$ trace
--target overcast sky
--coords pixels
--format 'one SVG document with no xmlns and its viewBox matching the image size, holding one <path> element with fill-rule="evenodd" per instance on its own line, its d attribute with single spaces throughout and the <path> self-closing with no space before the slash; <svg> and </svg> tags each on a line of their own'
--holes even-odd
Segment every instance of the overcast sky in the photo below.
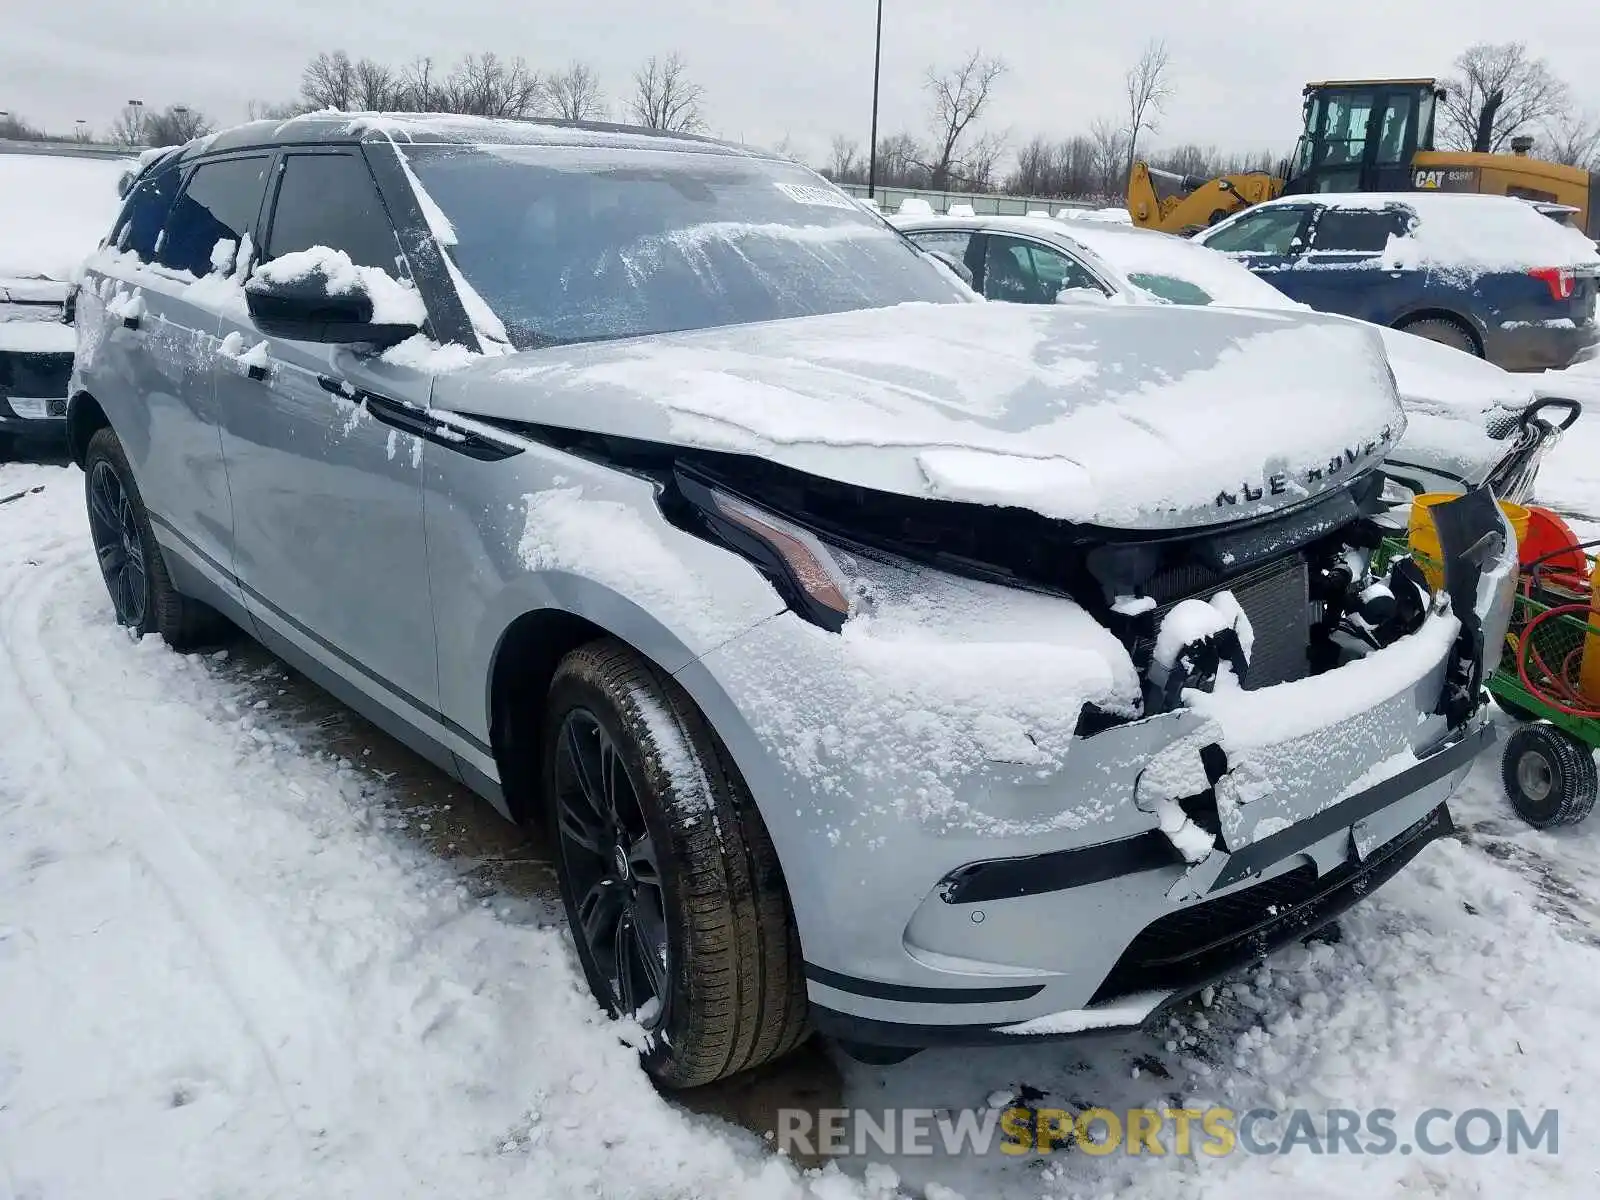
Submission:
<svg viewBox="0 0 1600 1200">
<path fill-rule="evenodd" d="M 155 107 L 187 102 L 224 124 L 242 120 L 249 100 L 283 100 L 295 94 L 304 61 L 320 50 L 342 49 L 399 64 L 425 54 L 445 64 L 468 52 L 491 50 L 549 68 L 579 57 L 595 65 L 615 106 L 627 95 L 636 64 L 652 53 L 680 52 L 705 92 L 712 131 L 749 143 L 772 145 L 788 134 L 797 150 L 820 163 L 835 132 L 868 140 L 875 0 L 382 0 L 5 0 L 0 18 L 0 107 L 54 130 L 67 130 L 78 117 L 103 130 L 129 97 Z M 1476 41 L 1524 40 L 1570 83 L 1581 106 L 1600 111 L 1600 5 L 1593 0 L 1336 0 L 1244 0 L 1156 5 L 1090 0 L 885 0 L 881 133 L 926 129 L 926 100 L 919 87 L 929 65 L 954 63 L 978 46 L 1010 64 L 987 127 L 1009 129 L 1013 146 L 1037 132 L 1064 135 L 1085 130 L 1094 117 L 1120 115 L 1122 76 L 1149 37 L 1166 39 L 1175 91 L 1154 143 L 1195 141 L 1235 149 L 1288 151 L 1298 130 L 1300 87 L 1311 79 L 1445 74 L 1459 50 Z"/>
</svg>

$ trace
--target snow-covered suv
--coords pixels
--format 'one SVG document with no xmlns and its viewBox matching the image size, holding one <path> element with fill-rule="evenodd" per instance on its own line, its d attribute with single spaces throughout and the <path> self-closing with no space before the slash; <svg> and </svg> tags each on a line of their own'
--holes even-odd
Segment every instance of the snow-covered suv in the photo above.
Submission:
<svg viewBox="0 0 1600 1200">
<path fill-rule="evenodd" d="M 984 305 L 881 220 L 800 166 L 712 141 L 593 126 L 320 114 L 207 137 L 147 165 L 84 281 L 68 431 L 86 479 L 91 534 L 121 622 L 181 645 L 206 637 L 220 612 L 514 817 L 550 823 L 573 940 L 599 1002 L 644 1027 L 645 1063 L 664 1083 L 697 1084 L 781 1055 L 811 1028 L 878 1052 L 1135 1025 L 1165 1002 L 1331 918 L 1450 827 L 1445 801 L 1485 736 L 1480 680 L 1504 640 L 1515 547 L 1485 491 L 1439 508 L 1447 588 L 1435 595 L 1411 562 L 1372 571 L 1383 456 L 1405 422 L 1376 336 L 1342 319 L 1176 307 Z"/>
</svg>

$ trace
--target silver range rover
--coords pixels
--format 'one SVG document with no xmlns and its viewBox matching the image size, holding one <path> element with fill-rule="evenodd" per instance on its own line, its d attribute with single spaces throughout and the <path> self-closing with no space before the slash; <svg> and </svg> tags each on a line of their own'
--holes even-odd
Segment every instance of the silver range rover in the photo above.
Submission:
<svg viewBox="0 0 1600 1200">
<path fill-rule="evenodd" d="M 68 434 L 85 475 L 91 534 L 120 622 L 183 646 L 215 636 L 225 616 L 517 819 L 550 829 L 575 946 L 599 1004 L 644 1029 L 644 1064 L 667 1085 L 699 1084 L 781 1055 L 814 1028 L 867 1055 L 1135 1026 L 1167 1002 L 1328 921 L 1451 828 L 1446 801 L 1486 737 L 1481 679 L 1497 658 L 1508 620 L 1515 540 L 1486 490 L 1439 507 L 1443 585 L 1406 559 L 1376 570 L 1385 456 L 1406 421 L 1375 334 L 1316 314 L 1063 304 L 1035 309 L 978 303 L 946 268 L 803 167 L 720 143 L 610 127 L 327 114 L 240 127 L 148 163 L 81 287 Z"/>
</svg>

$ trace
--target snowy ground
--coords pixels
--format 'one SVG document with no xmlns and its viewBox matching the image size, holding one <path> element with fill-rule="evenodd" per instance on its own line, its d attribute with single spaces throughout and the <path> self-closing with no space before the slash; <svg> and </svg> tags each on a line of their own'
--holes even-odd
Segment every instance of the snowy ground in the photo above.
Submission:
<svg viewBox="0 0 1600 1200">
<path fill-rule="evenodd" d="M 0 859 L 0 1198 L 355 1196 L 865 1197 L 941 1182 L 966 1197 L 1230 1196 L 1504 1196 L 1518 1183 L 1557 1198 L 1596 1194 L 1600 987 L 1600 821 L 1555 835 L 1521 828 L 1502 803 L 1491 752 L 1454 805 L 1462 838 L 1438 844 L 1345 921 L 1343 942 L 1290 949 L 1152 1033 L 1096 1041 L 924 1055 L 896 1068 L 835 1067 L 815 1050 L 790 1067 L 687 1102 L 760 1130 L 775 1106 L 980 1106 L 1022 1091 L 1040 1106 L 1381 1107 L 1412 1115 L 1426 1108 L 1560 1109 L 1559 1155 L 1163 1158 L 915 1158 L 807 1172 L 767 1153 L 755 1133 L 658 1097 L 587 995 L 531 847 L 417 760 L 306 693 L 247 645 L 223 657 L 184 657 L 116 630 L 90 554 L 76 469 L 0 465 Z M 1578 426 L 1547 468 L 1546 500 L 1600 516 L 1600 412 Z"/>
</svg>

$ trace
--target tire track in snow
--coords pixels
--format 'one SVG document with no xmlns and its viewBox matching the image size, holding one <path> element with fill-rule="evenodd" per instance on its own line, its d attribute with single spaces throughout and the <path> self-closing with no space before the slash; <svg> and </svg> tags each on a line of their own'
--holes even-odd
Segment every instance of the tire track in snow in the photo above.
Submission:
<svg viewBox="0 0 1600 1200">
<path fill-rule="evenodd" d="M 59 682 L 44 646 L 43 598 L 96 582 L 82 542 L 59 537 L 29 550 L 28 558 L 38 566 L 16 572 L 0 593 L 0 647 L 9 661 L 22 705 L 32 717 L 39 738 L 60 746 L 76 773 L 96 783 L 92 790 L 108 832 L 145 867 L 168 899 L 176 916 L 195 938 L 264 1064 L 303 1156 L 309 1160 L 340 1107 L 324 1066 L 339 1053 L 339 1041 L 327 1030 L 328 1012 L 298 981 L 299 974 L 270 931 L 237 900 L 230 885 L 201 857 L 137 764 L 119 756 L 79 713 L 72 697 Z"/>
</svg>

